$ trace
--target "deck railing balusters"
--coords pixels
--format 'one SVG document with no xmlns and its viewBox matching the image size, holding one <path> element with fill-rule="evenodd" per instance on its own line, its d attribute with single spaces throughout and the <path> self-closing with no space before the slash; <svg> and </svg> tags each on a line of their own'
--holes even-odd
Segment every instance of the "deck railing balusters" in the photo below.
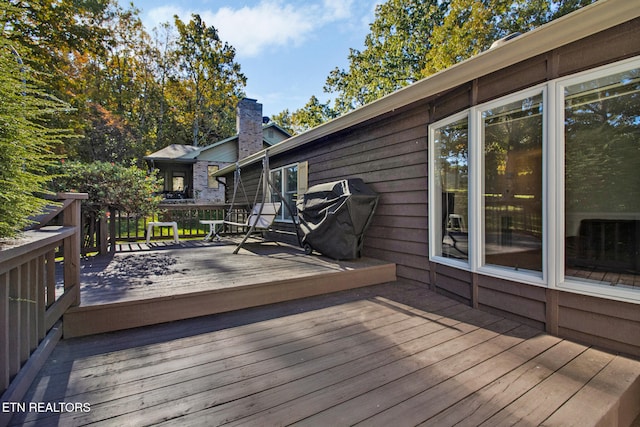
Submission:
<svg viewBox="0 0 640 427">
<path fill-rule="evenodd" d="M 17 402 L 21 400 L 31 382 L 62 335 L 60 321 L 64 312 L 70 307 L 80 303 L 80 290 L 81 200 L 87 198 L 86 194 L 62 193 L 57 196 L 59 200 L 72 200 L 62 211 L 64 226 L 46 227 L 25 232 L 21 237 L 24 243 L 9 246 L 0 250 L 0 390 L 2 394 L 0 402 Z M 57 298 L 55 292 L 55 259 L 57 248 L 63 247 L 64 293 Z M 0 425 L 6 425 L 8 413 L 0 412 Z"/>
</svg>

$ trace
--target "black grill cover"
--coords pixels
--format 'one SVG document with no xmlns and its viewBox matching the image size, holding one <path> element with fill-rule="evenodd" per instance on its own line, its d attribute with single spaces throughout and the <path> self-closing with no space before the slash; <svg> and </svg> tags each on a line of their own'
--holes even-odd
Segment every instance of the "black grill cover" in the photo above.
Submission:
<svg viewBox="0 0 640 427">
<path fill-rule="evenodd" d="M 373 215 L 379 196 L 373 191 L 360 179 L 348 179 L 312 186 L 297 202 L 298 216 L 302 233 L 301 241 L 304 246 L 318 251 L 327 256 L 338 260 L 359 258 L 363 242 L 363 236 Z"/>
</svg>

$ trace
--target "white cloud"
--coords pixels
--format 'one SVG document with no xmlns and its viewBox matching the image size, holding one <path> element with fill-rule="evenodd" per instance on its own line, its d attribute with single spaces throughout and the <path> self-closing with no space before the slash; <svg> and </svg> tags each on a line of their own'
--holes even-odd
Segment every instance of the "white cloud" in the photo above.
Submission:
<svg viewBox="0 0 640 427">
<path fill-rule="evenodd" d="M 324 0 L 312 3 L 308 2 L 295 2 L 287 3 L 282 0 L 261 0 L 256 5 L 238 8 L 226 6 L 214 11 L 202 10 L 193 10 L 171 6 L 164 6 L 152 9 L 146 15 L 144 21 L 149 29 L 163 22 L 173 22 L 173 16 L 177 15 L 184 21 L 188 21 L 192 13 L 198 13 L 207 25 L 213 25 L 219 31 L 221 39 L 234 47 L 239 58 L 256 56 L 271 49 L 289 46 L 300 46 L 309 39 L 316 36 L 316 32 L 326 25 L 351 19 L 354 0 Z"/>
<path fill-rule="evenodd" d="M 190 12 L 176 6 L 162 6 L 149 10 L 143 17 L 143 22 L 149 31 L 163 23 L 168 22 L 173 24 L 174 20 L 174 15 L 177 15 L 181 17 L 186 16 L 190 16 Z"/>
</svg>

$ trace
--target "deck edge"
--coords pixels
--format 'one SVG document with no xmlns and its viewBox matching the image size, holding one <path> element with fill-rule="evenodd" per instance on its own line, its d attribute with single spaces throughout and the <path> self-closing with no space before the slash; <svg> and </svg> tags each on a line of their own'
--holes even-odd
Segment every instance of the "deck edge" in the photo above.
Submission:
<svg viewBox="0 0 640 427">
<path fill-rule="evenodd" d="M 242 286 L 237 288 L 219 289 L 133 301 L 127 301 L 109 304 L 70 308 L 63 317 L 64 339 L 96 334 L 198 317 L 291 300 L 356 288 L 396 281 L 396 265 L 389 263 L 359 269 L 325 273 L 303 277 Z"/>
</svg>

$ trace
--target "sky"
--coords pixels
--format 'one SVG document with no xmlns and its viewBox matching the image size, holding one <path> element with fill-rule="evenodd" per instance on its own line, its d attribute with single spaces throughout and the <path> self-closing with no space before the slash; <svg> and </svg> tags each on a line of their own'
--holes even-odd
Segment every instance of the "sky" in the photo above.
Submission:
<svg viewBox="0 0 640 427">
<path fill-rule="evenodd" d="M 247 79 L 246 94 L 263 105 L 263 115 L 270 116 L 287 109 L 292 112 L 304 106 L 313 94 L 322 102 L 328 102 L 333 96 L 322 91 L 326 80 L 333 68 L 348 68 L 348 56 L 350 48 L 362 50 L 365 37 L 369 32 L 369 24 L 373 21 L 375 5 L 382 0 L 170 0 L 132 0 L 135 7 L 141 10 L 140 16 L 148 32 L 163 22 L 173 22 L 173 16 L 178 15 L 183 22 L 189 22 L 192 13 L 199 14 L 207 26 L 213 26 L 218 30 L 220 38 L 236 49 L 236 59 Z M 121 0 L 125 8 L 130 1 Z"/>
</svg>

